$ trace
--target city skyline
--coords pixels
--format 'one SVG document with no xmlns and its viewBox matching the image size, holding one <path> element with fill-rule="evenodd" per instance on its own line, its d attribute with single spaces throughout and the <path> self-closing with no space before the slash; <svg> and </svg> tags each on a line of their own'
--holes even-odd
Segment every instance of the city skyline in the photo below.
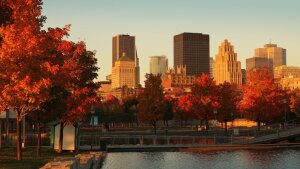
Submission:
<svg viewBox="0 0 300 169">
<path fill-rule="evenodd" d="M 112 53 L 111 38 L 118 34 L 128 34 L 136 36 L 136 41 L 140 63 L 141 71 L 140 76 L 142 85 L 144 80 L 144 74 L 149 72 L 149 60 L 148 56 L 155 55 L 164 55 L 168 56 L 169 64 L 173 66 L 173 36 L 185 32 L 194 32 L 208 34 L 210 35 L 210 57 L 216 56 L 219 43 L 228 38 L 235 45 L 235 49 L 242 64 L 242 69 L 246 67 L 246 58 L 253 56 L 253 50 L 271 41 L 279 46 L 287 49 L 287 65 L 294 66 L 299 66 L 300 64 L 298 57 L 297 45 L 300 41 L 298 33 L 300 29 L 300 24 L 295 22 L 300 13 L 297 8 L 300 4 L 297 0 L 292 0 L 288 3 L 277 0 L 271 1 L 257 1 L 241 2 L 234 0 L 223 2 L 210 1 L 212 2 L 191 0 L 182 2 L 167 0 L 163 2 L 154 3 L 152 2 L 131 0 L 124 3 L 124 1 L 90 1 L 87 3 L 74 0 L 71 4 L 70 1 L 63 2 L 56 0 L 44 1 L 44 13 L 48 18 L 45 27 L 54 26 L 61 26 L 72 23 L 70 40 L 85 40 L 89 49 L 98 51 L 96 56 L 99 61 L 99 80 L 103 80 L 111 71 L 111 58 Z M 79 10 L 80 8 L 81 12 L 73 12 Z M 157 12 L 146 12 L 154 10 Z M 179 8 L 182 12 L 178 13 Z"/>
</svg>

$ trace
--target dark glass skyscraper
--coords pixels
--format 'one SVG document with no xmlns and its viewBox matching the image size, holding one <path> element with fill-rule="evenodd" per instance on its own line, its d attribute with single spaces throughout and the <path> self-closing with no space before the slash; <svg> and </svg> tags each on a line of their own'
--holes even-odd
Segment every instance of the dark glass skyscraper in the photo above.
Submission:
<svg viewBox="0 0 300 169">
<path fill-rule="evenodd" d="M 183 34 L 175 35 L 174 38 L 174 67 L 176 67 L 180 65 L 186 65 L 186 69 L 187 75 L 194 75 L 199 76 L 203 73 L 208 73 L 209 75 L 210 69 L 210 64 L 209 35 L 207 35 L 199 33 L 181 33 Z"/>
</svg>

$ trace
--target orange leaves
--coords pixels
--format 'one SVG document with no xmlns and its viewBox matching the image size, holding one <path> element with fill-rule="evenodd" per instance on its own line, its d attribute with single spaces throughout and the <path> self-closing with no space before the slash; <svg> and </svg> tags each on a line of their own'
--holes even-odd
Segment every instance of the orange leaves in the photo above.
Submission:
<svg viewBox="0 0 300 169">
<path fill-rule="evenodd" d="M 265 122 L 269 122 L 278 119 L 278 120 L 282 119 L 284 111 L 285 103 L 289 101 L 289 97 L 288 96 L 287 91 L 283 90 L 277 81 L 273 79 L 272 74 L 268 71 L 269 70 L 265 68 L 261 70 L 257 70 L 250 72 L 247 76 L 247 83 L 243 90 L 243 98 L 240 103 L 240 107 L 245 116 L 252 120 L 259 120 Z"/>
<path fill-rule="evenodd" d="M 69 55 L 71 53 L 74 43 L 70 41 L 64 41 L 61 43 L 60 44 L 57 49 L 58 51 L 59 52 L 64 53 L 62 54 Z"/>
</svg>

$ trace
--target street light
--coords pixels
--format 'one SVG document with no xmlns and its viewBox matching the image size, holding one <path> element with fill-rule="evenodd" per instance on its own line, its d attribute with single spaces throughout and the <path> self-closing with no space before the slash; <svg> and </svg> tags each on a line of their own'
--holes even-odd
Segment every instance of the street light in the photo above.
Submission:
<svg viewBox="0 0 300 169">
<path fill-rule="evenodd" d="M 218 112 L 216 107 L 213 112 L 215 117 L 215 122 L 217 120 L 216 117 L 216 116 Z"/>
<path fill-rule="evenodd" d="M 231 117 L 231 127 L 233 127 L 233 112 L 230 113 Z"/>
<path fill-rule="evenodd" d="M 92 127 L 91 138 L 91 142 L 90 147 L 91 145 L 91 149 L 92 151 L 94 138 L 93 132 L 95 124 L 95 120 L 94 122 L 95 116 L 94 117 L 95 112 L 94 107 L 93 108 L 92 106 L 91 111 L 92 116 L 90 117 L 92 117 L 91 121 L 92 119 L 91 123 Z"/>
</svg>

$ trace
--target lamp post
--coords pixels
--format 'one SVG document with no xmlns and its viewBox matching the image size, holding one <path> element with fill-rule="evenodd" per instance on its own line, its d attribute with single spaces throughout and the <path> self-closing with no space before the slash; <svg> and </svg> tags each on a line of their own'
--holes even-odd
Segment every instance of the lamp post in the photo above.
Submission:
<svg viewBox="0 0 300 169">
<path fill-rule="evenodd" d="M 216 122 L 217 120 L 216 116 L 218 112 L 216 107 L 213 111 L 215 119 Z"/>
<path fill-rule="evenodd" d="M 217 117 L 216 117 L 218 112 L 216 107 L 213 111 L 215 118 L 215 129 L 214 140 L 214 144 L 216 144 L 216 140 L 217 126 Z"/>
<path fill-rule="evenodd" d="M 233 127 L 233 112 L 230 113 L 231 117 L 231 127 Z"/>
<path fill-rule="evenodd" d="M 92 122 L 91 120 L 92 126 L 91 139 L 91 151 L 92 149 L 94 137 L 93 136 L 94 124 L 95 126 L 94 117 L 95 111 L 93 107 L 91 108 L 92 120 L 91 118 Z"/>
</svg>

